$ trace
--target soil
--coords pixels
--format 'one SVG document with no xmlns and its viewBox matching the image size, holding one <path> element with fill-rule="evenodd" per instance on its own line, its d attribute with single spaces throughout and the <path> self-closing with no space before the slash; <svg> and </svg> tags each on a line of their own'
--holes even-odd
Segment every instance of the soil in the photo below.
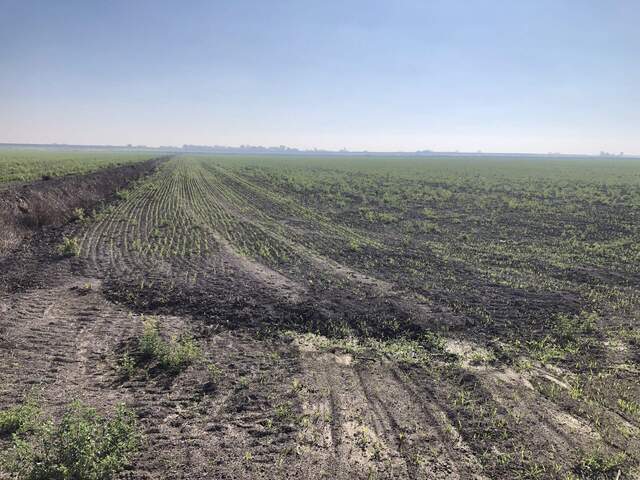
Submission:
<svg viewBox="0 0 640 480">
<path fill-rule="evenodd" d="M 131 181 L 152 173 L 159 165 L 171 157 L 160 157 L 143 162 L 125 165 L 82 175 L 69 175 L 42 180 L 31 183 L 22 183 L 0 190 L 0 220 L 4 228 L 0 234 L 0 258 L 13 250 L 33 232 L 41 232 L 42 227 L 61 226 L 73 218 L 74 212 L 80 209 L 88 215 L 102 203 L 114 200 L 116 192 L 128 185 Z"/>
<path fill-rule="evenodd" d="M 611 452 L 638 448 L 638 423 L 607 410 L 605 416 L 612 426 L 632 433 L 624 442 L 616 436 L 604 440 L 573 404 L 540 394 L 539 385 L 551 383 L 567 390 L 564 374 L 537 364 L 526 372 L 514 369 L 510 362 L 478 362 L 491 346 L 494 336 L 522 317 L 532 321 L 559 312 L 576 313 L 578 300 L 569 294 L 514 290 L 504 286 L 469 282 L 469 295 L 503 321 L 488 328 L 451 308 L 449 298 L 440 299 L 436 290 L 410 293 L 390 272 L 372 275 L 354 261 L 339 262 L 298 247 L 301 261 L 288 275 L 237 252 L 220 236 L 212 235 L 211 249 L 199 257 L 180 256 L 148 257 L 119 246 L 130 230 L 115 228 L 117 222 L 67 223 L 71 209 L 81 206 L 88 210 L 113 200 L 114 193 L 132 179 L 152 172 L 160 162 L 38 183 L 1 193 L 4 205 L 29 205 L 29 198 L 46 198 L 77 185 L 95 185 L 80 203 L 64 201 L 45 229 L 33 223 L 0 259 L 0 409 L 14 405 L 35 389 L 48 413 L 57 416 L 72 399 L 80 399 L 106 412 L 122 401 L 136 411 L 146 441 L 130 469 L 119 476 L 128 479 L 203 479 L 288 478 L 311 479 L 428 478 L 437 479 L 534 478 L 534 464 L 558 465 L 558 471 L 546 470 L 538 478 L 551 478 L 576 472 L 582 453 L 603 447 Z M 204 358 L 177 374 L 150 369 L 125 378 L 118 366 L 124 352 L 134 350 L 146 316 L 154 315 L 165 338 L 187 333 L 195 339 Z M 445 336 L 445 346 L 428 351 L 426 362 L 408 360 L 394 347 L 402 342 L 416 342 L 432 331 Z M 84 237 L 83 252 L 79 257 L 63 258 L 55 250 L 64 235 Z M 132 212 L 148 230 L 146 211 L 160 208 L 150 192 L 144 211 Z M 214 363 L 222 374 L 214 382 L 206 369 Z M 389 350 L 370 348 L 368 341 L 389 344 Z M 12 209 L 16 224 L 26 225 Z M 99 179 L 106 175 L 117 180 L 107 183 Z M 349 343 L 353 337 L 363 342 L 355 347 Z"/>
</svg>

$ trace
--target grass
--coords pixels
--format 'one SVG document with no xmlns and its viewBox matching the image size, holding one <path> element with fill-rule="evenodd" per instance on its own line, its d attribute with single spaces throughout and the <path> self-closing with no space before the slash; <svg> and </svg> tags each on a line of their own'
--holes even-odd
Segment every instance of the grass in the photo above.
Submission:
<svg viewBox="0 0 640 480">
<path fill-rule="evenodd" d="M 2 456 L 2 468 L 17 478 L 28 480 L 108 480 L 127 466 L 133 458 L 139 447 L 141 439 L 133 413 L 123 406 L 118 406 L 110 416 L 102 416 L 94 409 L 79 402 L 73 402 L 67 408 L 61 420 L 57 423 L 50 419 L 41 419 L 29 434 L 19 430 L 13 437 L 12 446 Z"/>
<path fill-rule="evenodd" d="M 99 169 L 139 162 L 153 158 L 154 154 L 146 153 L 74 151 L 18 150 L 1 149 L 0 154 L 0 183 L 13 182 L 23 182 L 40 179 L 45 179 L 70 174 L 82 174 L 91 172 Z"/>
</svg>

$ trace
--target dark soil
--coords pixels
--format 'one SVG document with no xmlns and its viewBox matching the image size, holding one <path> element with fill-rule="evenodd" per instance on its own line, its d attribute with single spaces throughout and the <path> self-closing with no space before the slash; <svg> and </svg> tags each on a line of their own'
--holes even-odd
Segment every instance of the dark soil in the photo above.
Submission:
<svg viewBox="0 0 640 480">
<path fill-rule="evenodd" d="M 158 157 L 144 162 L 107 169 L 83 175 L 68 175 L 16 186 L 0 191 L 0 218 L 3 228 L 0 234 L 0 258 L 8 254 L 33 232 L 37 232 L 46 227 L 59 227 L 73 218 L 74 210 L 81 209 L 87 216 L 102 204 L 113 200 L 117 191 L 124 188 L 132 181 L 152 173 L 163 162 L 170 157 Z"/>
</svg>

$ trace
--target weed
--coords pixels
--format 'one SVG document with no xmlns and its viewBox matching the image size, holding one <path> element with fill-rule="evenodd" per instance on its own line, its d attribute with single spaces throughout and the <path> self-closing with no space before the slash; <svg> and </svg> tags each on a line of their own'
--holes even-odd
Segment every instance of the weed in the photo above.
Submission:
<svg viewBox="0 0 640 480">
<path fill-rule="evenodd" d="M 0 411 L 0 434 L 12 434 L 26 431 L 34 426 L 40 414 L 40 409 L 35 399 L 30 397 L 27 401 L 19 405 Z"/>
<path fill-rule="evenodd" d="M 303 387 L 302 388 L 302 384 L 299 379 L 293 379 L 292 382 L 292 391 L 295 393 L 297 393 L 301 391 Z"/>
<path fill-rule="evenodd" d="M 173 371 L 180 371 L 198 360 L 201 356 L 201 352 L 193 338 L 186 336 L 181 336 L 181 337 L 168 343 L 165 356 L 161 357 L 159 363 L 161 368 Z"/>
<path fill-rule="evenodd" d="M 608 455 L 600 451 L 595 451 L 584 454 L 574 469 L 575 473 L 584 479 L 601 479 L 614 478 L 621 469 L 626 457 L 625 453 L 620 453 L 613 455 Z"/>
<path fill-rule="evenodd" d="M 361 251 L 362 249 L 362 245 L 359 241 L 352 239 L 349 243 L 349 249 L 353 252 L 357 253 Z"/>
<path fill-rule="evenodd" d="M 281 359 L 281 355 L 279 352 L 275 351 L 269 353 L 269 357 L 273 362 L 277 361 Z"/>
<path fill-rule="evenodd" d="M 128 199 L 130 195 L 130 191 L 128 190 L 118 190 L 116 193 L 116 195 L 119 199 L 124 200 Z"/>
<path fill-rule="evenodd" d="M 64 236 L 62 243 L 58 245 L 57 250 L 60 255 L 66 257 L 74 256 L 78 256 L 80 251 L 80 245 L 78 239 L 74 237 L 68 237 Z"/>
<path fill-rule="evenodd" d="M 141 252 L 143 248 L 142 242 L 138 239 L 135 239 L 132 243 L 132 250 L 139 252 Z"/>
<path fill-rule="evenodd" d="M 83 208 L 75 208 L 73 211 L 73 218 L 80 222 L 82 222 L 86 220 L 86 216 L 85 212 Z"/>
<path fill-rule="evenodd" d="M 127 379 L 130 379 L 135 376 L 136 370 L 136 364 L 135 359 L 128 353 L 130 352 L 125 352 L 118 362 L 118 370 L 123 377 Z"/>
<path fill-rule="evenodd" d="M 618 399 L 617 404 L 620 410 L 631 416 L 640 418 L 640 403 L 636 402 L 637 401 L 622 399 Z"/>
<path fill-rule="evenodd" d="M 290 402 L 285 402 L 276 406 L 275 411 L 276 417 L 281 420 L 285 420 L 291 418 L 294 414 L 292 406 Z"/>
<path fill-rule="evenodd" d="M 360 449 L 365 450 L 366 450 L 369 445 L 371 441 L 371 440 L 367 432 L 366 428 L 363 428 L 363 429 L 356 433 L 355 436 L 355 443 Z"/>
<path fill-rule="evenodd" d="M 209 362 L 207 365 L 207 370 L 210 382 L 214 385 L 218 384 L 223 375 L 223 370 L 213 362 Z"/>
<path fill-rule="evenodd" d="M 5 469 L 20 478 L 28 480 L 63 480 L 67 479 L 104 480 L 111 478 L 129 464 L 140 444 L 140 437 L 133 414 L 123 406 L 118 406 L 112 417 L 103 417 L 92 408 L 75 401 L 67 409 L 61 421 L 57 424 L 50 420 L 42 422 L 31 435 L 13 436 L 13 448 L 1 459 Z"/>
<path fill-rule="evenodd" d="M 150 317 L 143 319 L 143 332 L 139 340 L 139 350 L 140 354 L 143 359 L 155 359 L 165 355 L 166 344 L 160 335 L 158 323 L 155 318 Z"/>
<path fill-rule="evenodd" d="M 524 473 L 525 478 L 533 480 L 543 478 L 545 474 L 546 470 L 543 464 L 535 463 L 530 463 L 526 465 Z"/>
<path fill-rule="evenodd" d="M 201 352 L 193 338 L 185 335 L 167 341 L 161 337 L 157 320 L 154 318 L 149 318 L 144 320 L 143 332 L 138 342 L 139 354 L 140 360 L 148 362 L 155 361 L 160 368 L 171 373 L 177 373 L 195 362 L 201 358 Z"/>
</svg>

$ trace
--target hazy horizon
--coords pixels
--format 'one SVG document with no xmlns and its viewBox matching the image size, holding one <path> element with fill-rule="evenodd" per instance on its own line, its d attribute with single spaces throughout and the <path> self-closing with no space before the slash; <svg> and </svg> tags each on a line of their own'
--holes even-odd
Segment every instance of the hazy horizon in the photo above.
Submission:
<svg viewBox="0 0 640 480">
<path fill-rule="evenodd" d="M 219 155 L 230 154 L 237 154 L 273 156 L 288 156 L 297 154 L 312 155 L 363 155 L 382 156 L 387 155 L 403 157 L 420 156 L 428 157 L 449 156 L 472 157 L 489 157 L 493 156 L 516 157 L 574 157 L 583 158 L 590 157 L 609 158 L 640 159 L 640 154 L 635 154 L 631 152 L 611 152 L 603 151 L 591 153 L 551 152 L 540 153 L 536 152 L 516 151 L 506 152 L 452 150 L 448 151 L 428 150 L 396 150 L 392 151 L 366 150 L 354 150 L 344 149 L 336 150 L 313 148 L 298 148 L 285 145 L 196 145 L 192 144 L 174 145 L 116 144 L 106 144 L 48 143 L 28 143 L 0 142 L 0 149 L 14 149 L 27 150 L 31 149 L 56 150 L 119 150 L 132 151 L 137 150 L 144 151 L 155 150 L 159 152 L 190 153 Z"/>
<path fill-rule="evenodd" d="M 595 154 L 602 151 L 640 155 L 640 91 L 640 33 L 637 28 L 640 4 L 629 0 L 606 4 L 594 1 L 363 2 L 214 2 L 196 1 L 185 4 L 171 1 L 110 2 L 76 1 L 57 2 L 0 0 L 3 14 L 0 18 L 0 143 L 57 143 L 101 145 L 282 145 L 302 149 L 401 151 L 415 150 Z"/>
</svg>

